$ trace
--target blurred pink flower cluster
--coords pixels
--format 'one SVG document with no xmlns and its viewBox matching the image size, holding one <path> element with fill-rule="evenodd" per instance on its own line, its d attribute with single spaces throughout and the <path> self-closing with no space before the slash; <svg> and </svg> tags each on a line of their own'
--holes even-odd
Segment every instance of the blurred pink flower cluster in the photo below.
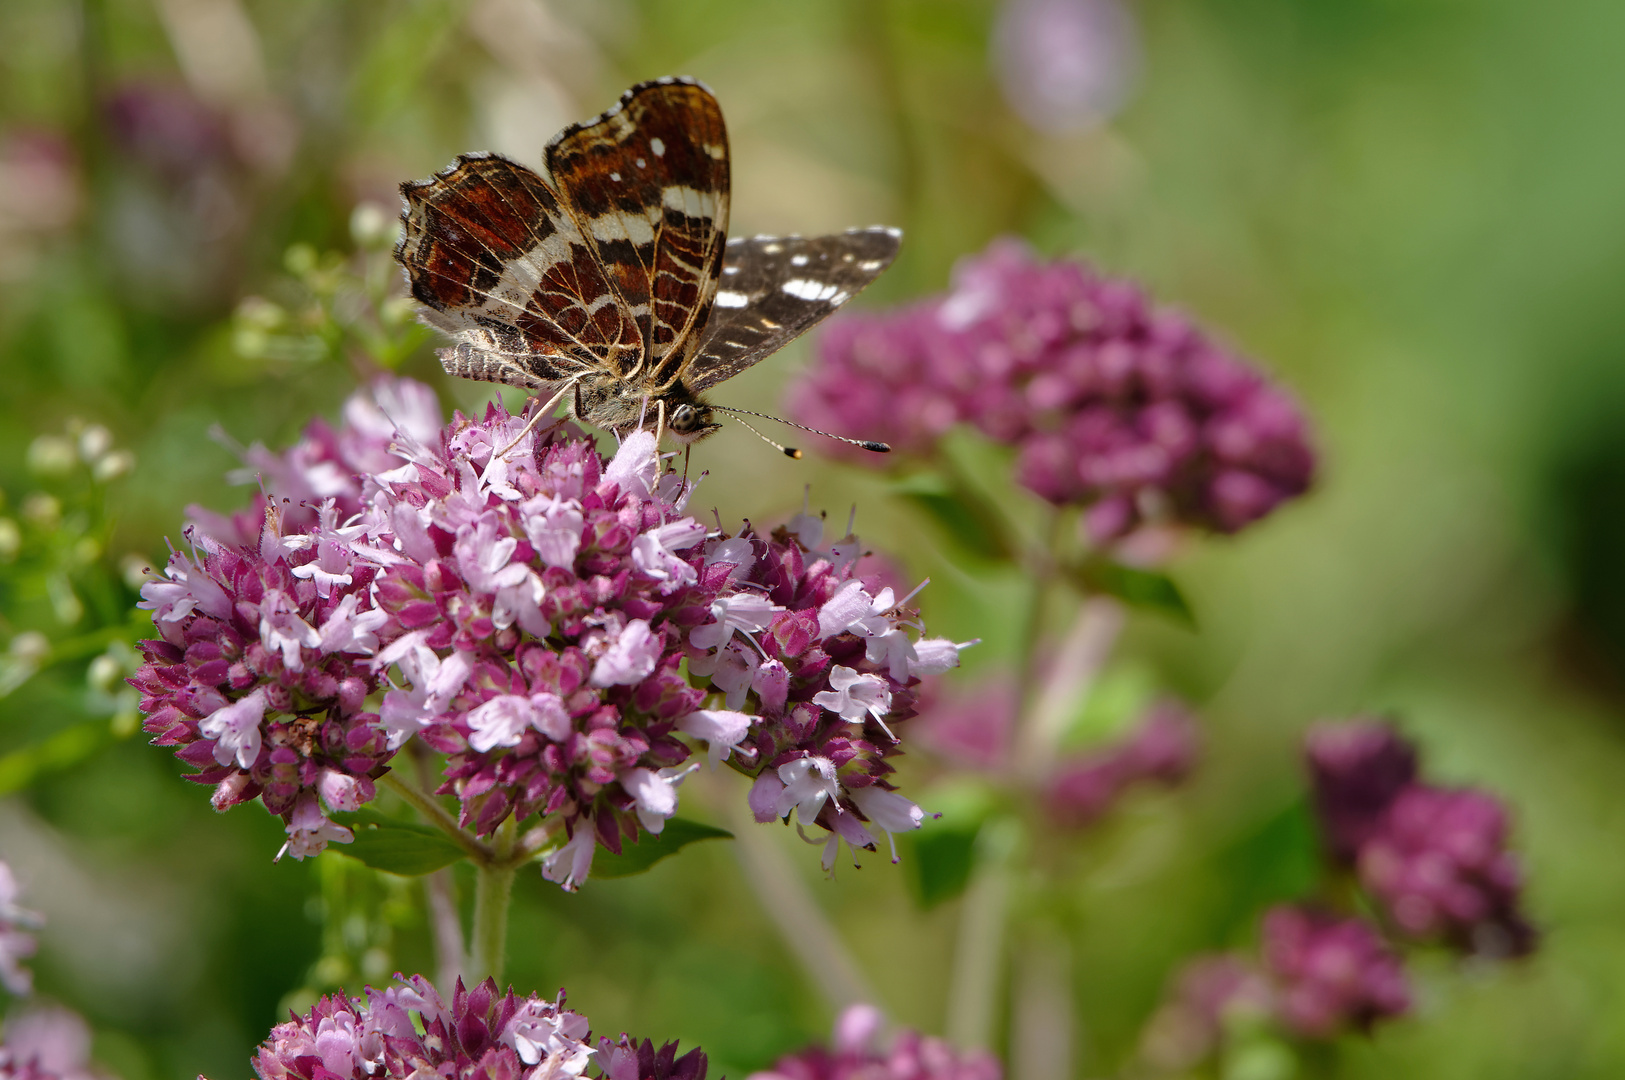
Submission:
<svg viewBox="0 0 1625 1080">
<path fill-rule="evenodd" d="M 848 1008 L 837 1020 L 832 1046 L 812 1046 L 780 1059 L 771 1069 L 753 1074 L 747 1080 L 1002 1080 L 1003 1072 L 996 1059 L 984 1051 L 960 1052 L 944 1041 L 909 1030 L 899 1031 L 882 1050 L 882 1016 L 871 1006 L 859 1005 Z"/>
<path fill-rule="evenodd" d="M 817 362 L 791 392 L 790 412 L 800 423 L 866 439 L 883 439 L 905 454 L 928 455 L 948 428 L 964 422 L 1017 449 L 1017 475 L 1021 483 L 1051 503 L 1085 506 L 1090 534 L 1104 542 L 1146 524 L 1186 524 L 1228 533 L 1254 522 L 1308 488 L 1315 469 L 1304 418 L 1289 396 L 1178 313 L 1153 306 L 1140 287 L 1101 276 L 1080 262 L 1043 262 L 1019 241 L 1003 240 L 958 266 L 948 294 L 888 314 L 846 317 L 827 330 L 818 342 Z M 863 460 L 845 447 L 833 451 Z"/>
<path fill-rule="evenodd" d="M 1171 697 L 1153 701 L 1121 736 L 1106 745 L 1062 755 L 1055 762 L 1046 762 L 1038 793 L 1052 821 L 1066 828 L 1080 828 L 1098 821 L 1132 789 L 1142 784 L 1172 786 L 1182 781 L 1194 768 L 1201 748 L 1196 715 L 1183 703 Z M 915 724 L 915 734 L 921 745 L 961 767 L 994 772 L 1004 771 L 1011 763 L 1018 694 L 1009 678 L 994 678 L 957 697 L 927 702 Z"/>
<path fill-rule="evenodd" d="M 1171 995 L 1147 1027 L 1144 1050 L 1153 1063 L 1169 1068 L 1188 1068 L 1213 1053 L 1235 1025 L 1271 1021 L 1299 1039 L 1328 1039 L 1351 1030 L 1368 1031 L 1375 1021 L 1407 1012 L 1411 1000 L 1402 962 L 1372 925 L 1357 918 L 1343 918 L 1305 905 L 1280 905 L 1265 913 L 1261 929 L 1261 964 L 1235 952 L 1203 956 L 1188 962 L 1176 978 Z"/>
<path fill-rule="evenodd" d="M 1479 789 L 1438 787 L 1417 779 L 1416 749 L 1385 722 L 1362 719 L 1317 725 L 1307 740 L 1306 755 L 1313 780 L 1314 800 L 1333 856 L 1353 869 L 1391 927 L 1410 940 L 1443 942 L 1461 950 L 1489 956 L 1523 955 L 1534 948 L 1536 933 L 1519 908 L 1523 877 L 1518 858 L 1507 849 L 1509 825 L 1506 808 L 1499 799 Z"/>
<path fill-rule="evenodd" d="M 859 544 L 851 535 L 822 549 L 822 521 L 804 514 L 772 536 L 721 533 L 685 514 L 690 486 L 662 468 L 651 433 L 633 433 L 607 462 L 575 429 L 555 423 L 501 454 L 524 425 L 499 406 L 441 427 L 431 392 L 402 379 L 351 400 L 342 430 L 317 425 L 287 454 L 247 451 L 273 498 L 232 519 L 194 511 L 193 554 L 178 553 L 142 594 L 162 637 L 142 645 L 147 661 L 135 677 L 150 731 L 214 785 L 217 808 L 256 798 L 288 823 L 288 853 L 300 858 L 351 836 L 326 814 L 359 808 L 406 739 L 418 736 L 450 758 L 442 791 L 459 797 L 463 824 L 485 835 L 511 816 L 558 816 L 571 839 L 544 861 L 544 875 L 572 889 L 587 877 L 597 845 L 614 851 L 671 818 L 694 745 L 756 778 L 749 801 L 759 821 L 789 816 L 826 832 L 826 866 L 840 841 L 872 849 L 875 833 L 917 828 L 924 814 L 886 781 L 919 676 L 957 665 L 955 644 L 918 636 L 903 600 L 854 576 Z"/>
</svg>

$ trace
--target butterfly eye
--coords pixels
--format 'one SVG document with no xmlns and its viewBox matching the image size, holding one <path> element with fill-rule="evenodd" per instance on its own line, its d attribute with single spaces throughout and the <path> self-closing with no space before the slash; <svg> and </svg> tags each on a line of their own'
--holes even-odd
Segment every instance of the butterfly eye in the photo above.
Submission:
<svg viewBox="0 0 1625 1080">
<path fill-rule="evenodd" d="M 691 432 L 697 425 L 698 416 L 697 411 L 694 407 L 688 404 L 680 404 L 673 410 L 670 421 L 670 428 L 679 434 Z"/>
</svg>

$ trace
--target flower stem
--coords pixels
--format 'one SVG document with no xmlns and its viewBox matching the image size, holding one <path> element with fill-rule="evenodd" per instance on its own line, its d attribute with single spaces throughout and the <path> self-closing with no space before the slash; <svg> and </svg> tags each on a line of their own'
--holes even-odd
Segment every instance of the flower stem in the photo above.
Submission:
<svg viewBox="0 0 1625 1080">
<path fill-rule="evenodd" d="M 472 931 L 471 979 L 478 980 L 488 977 L 501 980 L 504 966 L 508 916 L 516 867 L 510 858 L 516 831 L 516 823 L 511 816 L 498 830 L 495 857 L 485 862 L 477 862 L 474 917 Z"/>
<path fill-rule="evenodd" d="M 476 865 L 483 866 L 498 855 L 492 848 L 458 826 L 456 820 L 431 797 L 405 781 L 395 772 L 388 772 L 381 779 L 381 783 L 405 800 L 429 822 L 442 830 L 455 843 L 464 850 Z"/>
<path fill-rule="evenodd" d="M 861 1003 L 881 1007 L 878 997 L 847 945 L 767 828 L 755 823 L 743 799 L 720 801 L 736 836 L 734 850 L 746 878 L 783 941 L 832 1010 L 838 1014 L 848 1006 Z"/>
<path fill-rule="evenodd" d="M 1010 896 L 1010 862 L 1013 851 L 1020 843 L 1020 825 L 1012 819 L 994 819 L 983 825 L 976 842 L 976 862 L 972 880 L 962 899 L 950 986 L 946 1030 L 961 1047 L 992 1048 L 995 1034 L 996 1006 L 1003 981 L 1007 915 Z"/>
</svg>

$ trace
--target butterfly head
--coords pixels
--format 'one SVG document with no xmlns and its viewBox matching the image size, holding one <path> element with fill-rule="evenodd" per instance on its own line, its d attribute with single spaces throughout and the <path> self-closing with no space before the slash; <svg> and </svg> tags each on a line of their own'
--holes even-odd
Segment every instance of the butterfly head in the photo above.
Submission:
<svg viewBox="0 0 1625 1080">
<path fill-rule="evenodd" d="M 685 444 L 697 441 L 720 429 L 721 425 L 714 422 L 710 406 L 696 400 L 681 400 L 668 407 L 666 426 L 678 441 Z"/>
</svg>

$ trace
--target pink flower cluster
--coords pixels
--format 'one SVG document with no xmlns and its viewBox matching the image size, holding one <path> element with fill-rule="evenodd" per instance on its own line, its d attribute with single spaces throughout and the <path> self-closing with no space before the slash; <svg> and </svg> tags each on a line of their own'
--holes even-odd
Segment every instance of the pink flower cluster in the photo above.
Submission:
<svg viewBox="0 0 1625 1080">
<path fill-rule="evenodd" d="M 376 1077 L 436 1076 L 448 1080 L 559 1080 L 591 1074 L 609 1080 L 705 1080 L 706 1056 L 696 1048 L 677 1058 L 675 1042 L 656 1050 L 648 1041 L 600 1039 L 596 1049 L 591 1043 L 588 1019 L 565 1009 L 563 994 L 555 1001 L 500 992 L 491 978 L 469 990 L 459 980 L 449 1008 L 423 976 L 414 976 L 382 991 L 369 988 L 363 999 L 334 994 L 320 999 L 308 1013 L 275 1026 L 253 1060 L 259 1080 L 365 1080 Z"/>
<path fill-rule="evenodd" d="M 917 677 L 957 665 L 956 645 L 919 638 L 903 600 L 854 576 L 859 544 L 851 535 L 822 550 L 822 521 L 804 514 L 770 536 L 714 530 L 684 512 L 692 487 L 662 468 L 652 434 L 634 432 L 608 462 L 574 428 L 554 423 L 506 449 L 525 424 L 499 406 L 441 427 L 428 391 L 401 380 L 351 402 L 346 429 L 315 428 L 286 456 L 248 452 L 269 482 L 319 502 L 314 508 L 267 502 L 261 520 L 211 517 L 187 531 L 199 554 L 178 553 L 143 593 L 162 638 L 144 645 L 148 662 L 135 677 L 152 732 L 215 785 L 218 808 L 256 797 L 288 823 L 290 853 L 300 858 L 350 834 L 323 813 L 357 809 L 407 738 L 418 737 L 450 759 L 441 791 L 460 799 L 462 824 L 486 835 L 510 817 L 555 816 L 571 838 L 543 862 L 544 875 L 572 889 L 587 877 L 595 850 L 660 831 L 673 813 L 694 745 L 757 779 L 749 800 L 759 821 L 789 816 L 827 831 L 826 864 L 840 841 L 873 848 L 873 832 L 917 828 L 924 814 L 888 784 L 898 723 L 911 715 Z"/>
<path fill-rule="evenodd" d="M 1171 1069 L 1187 1069 L 1215 1052 L 1235 1024 L 1268 1019 L 1298 1039 L 1328 1039 L 1352 1030 L 1368 1031 L 1376 1020 L 1405 1014 L 1410 1008 L 1410 995 L 1402 963 L 1371 924 L 1356 918 L 1341 918 L 1306 906 L 1282 905 L 1267 911 L 1262 923 L 1261 964 L 1235 952 L 1202 956 L 1187 963 L 1175 979 L 1173 992 L 1154 1018 L 1144 1039 L 1147 1056 L 1156 1064 Z"/>
<path fill-rule="evenodd" d="M 965 422 L 1018 449 L 1017 475 L 1023 484 L 1052 503 L 1086 505 L 1089 532 L 1100 541 L 1118 538 L 1144 523 L 1182 523 L 1229 533 L 1248 525 L 1308 488 L 1315 468 L 1304 419 L 1288 395 L 1173 311 L 1155 307 L 1134 283 L 1101 277 L 1084 264 L 1070 261 L 1042 262 L 1020 242 L 1005 240 L 957 267 L 949 294 L 887 315 L 846 317 L 823 334 L 816 364 L 792 392 L 789 410 L 801 423 L 867 439 L 883 439 L 903 453 L 926 455 L 949 427 Z"/>
<path fill-rule="evenodd" d="M 32 971 L 22 966 L 21 961 L 33 955 L 38 947 L 32 932 L 43 925 L 43 916 L 20 905 L 21 888 L 8 864 L 0 860 L 0 984 L 10 993 L 17 996 L 25 996 L 32 992 Z"/>
<path fill-rule="evenodd" d="M 4 1028 L 4 1038 L 0 1045 L 0 1078 L 7 1080 L 115 1080 L 104 1071 L 92 1065 L 90 1057 L 92 1038 L 89 1027 L 79 1015 L 58 1006 L 30 1007 L 7 1016 Z"/>
<path fill-rule="evenodd" d="M 783 1058 L 769 1070 L 752 1074 L 747 1080 L 1002 1080 L 1003 1072 L 996 1059 L 985 1051 L 959 1052 L 944 1041 L 909 1030 L 900 1031 L 885 1050 L 879 1048 L 883 1018 L 872 1006 L 860 1005 L 848 1008 L 837 1020 L 832 1047 L 813 1046 Z"/>
<path fill-rule="evenodd" d="M 1352 867 L 1388 922 L 1403 936 L 1418 941 L 1442 941 L 1464 951 L 1493 956 L 1521 955 L 1533 949 L 1536 933 L 1518 909 L 1523 876 L 1516 856 L 1507 850 L 1508 819 L 1504 804 L 1484 791 L 1436 787 L 1417 780 L 1415 748 L 1384 723 L 1367 719 L 1320 725 L 1310 733 L 1306 746 L 1316 805 L 1334 857 Z"/>
<path fill-rule="evenodd" d="M 1047 767 L 1040 794 L 1051 819 L 1066 828 L 1082 828 L 1102 819 L 1131 788 L 1143 784 L 1176 785 L 1189 774 L 1201 752 L 1197 718 L 1185 704 L 1172 697 L 1154 701 L 1120 738 L 1105 746 L 1069 755 Z M 1010 765 L 1018 696 L 1012 679 L 996 676 L 964 694 L 924 705 L 914 731 L 916 742 L 961 766 L 999 773 Z"/>
</svg>

